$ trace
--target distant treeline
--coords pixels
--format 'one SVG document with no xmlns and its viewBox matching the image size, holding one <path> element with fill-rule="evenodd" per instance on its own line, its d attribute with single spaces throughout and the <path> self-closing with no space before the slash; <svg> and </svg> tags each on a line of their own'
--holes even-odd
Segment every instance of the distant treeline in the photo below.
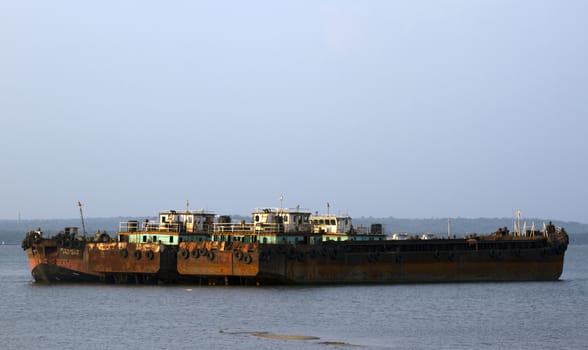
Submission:
<svg viewBox="0 0 588 350">
<path fill-rule="evenodd" d="M 403 232 L 411 234 L 418 234 L 426 232 L 446 235 L 448 226 L 447 218 L 414 219 L 361 217 L 352 219 L 355 227 L 363 226 L 368 227 L 373 223 L 379 223 L 383 224 L 385 232 L 390 235 L 396 232 Z M 0 241 L 13 244 L 20 242 L 26 231 L 40 228 L 49 235 L 57 233 L 65 227 L 74 226 L 79 227 L 79 233 L 82 234 L 81 219 L 72 219 L 23 220 L 19 222 L 15 220 L 0 220 Z M 510 218 L 451 218 L 451 235 L 462 236 L 469 233 L 476 233 L 480 234 L 494 232 L 501 227 L 506 227 L 512 230 L 513 222 Z M 98 230 L 114 234 L 118 229 L 120 223 L 130 220 L 136 220 L 140 222 L 146 219 L 158 220 L 154 217 L 112 217 L 108 218 L 85 218 L 86 232 L 91 236 Z M 588 233 L 588 224 L 553 220 L 554 224 L 565 228 L 567 232 L 577 234 Z M 523 220 L 528 228 L 534 223 L 537 229 L 541 229 L 548 220 L 528 218 Z M 244 220 L 250 221 L 250 217 L 234 215 L 231 220 L 236 221 Z"/>
</svg>

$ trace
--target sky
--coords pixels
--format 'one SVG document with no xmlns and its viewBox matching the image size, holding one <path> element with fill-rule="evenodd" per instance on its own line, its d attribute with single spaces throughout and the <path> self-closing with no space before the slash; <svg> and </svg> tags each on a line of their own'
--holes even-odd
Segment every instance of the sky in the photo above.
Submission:
<svg viewBox="0 0 588 350">
<path fill-rule="evenodd" d="M 75 218 L 78 214 L 77 202 L 81 200 L 87 217 L 149 216 L 166 209 L 202 208 L 222 214 L 249 215 L 254 208 L 280 206 L 299 207 L 321 212 L 347 213 L 355 217 L 441 218 L 448 217 L 511 217 L 519 208 L 526 217 L 588 222 L 588 1 L 429 0 L 399 1 L 298 0 L 294 1 L 16 1 L 0 0 L 0 219 Z"/>
</svg>

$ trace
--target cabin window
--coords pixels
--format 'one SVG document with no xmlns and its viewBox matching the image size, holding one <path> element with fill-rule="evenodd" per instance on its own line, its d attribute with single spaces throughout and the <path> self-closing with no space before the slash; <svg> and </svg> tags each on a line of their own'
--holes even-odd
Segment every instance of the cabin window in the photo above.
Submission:
<svg viewBox="0 0 588 350">
<path fill-rule="evenodd" d="M 284 216 L 283 219 L 284 222 L 288 222 L 288 216 Z"/>
<path fill-rule="evenodd" d="M 174 242 L 173 236 L 170 236 L 169 238 L 169 242 L 172 243 Z"/>
<path fill-rule="evenodd" d="M 263 237 L 263 243 L 266 244 L 267 242 L 267 237 Z"/>
<path fill-rule="evenodd" d="M 260 220 L 260 219 L 259 215 L 256 215 L 255 218 L 255 222 L 259 222 Z"/>
<path fill-rule="evenodd" d="M 147 242 L 147 236 L 144 235 L 142 238 L 143 243 Z"/>
<path fill-rule="evenodd" d="M 331 225 L 336 225 L 336 221 L 334 219 L 332 220 L 331 221 Z"/>
<path fill-rule="evenodd" d="M 193 217 L 192 216 L 188 216 L 187 221 L 188 223 L 192 223 L 193 221 Z"/>
<path fill-rule="evenodd" d="M 153 238 L 153 242 L 157 242 L 157 236 L 154 235 Z"/>
</svg>

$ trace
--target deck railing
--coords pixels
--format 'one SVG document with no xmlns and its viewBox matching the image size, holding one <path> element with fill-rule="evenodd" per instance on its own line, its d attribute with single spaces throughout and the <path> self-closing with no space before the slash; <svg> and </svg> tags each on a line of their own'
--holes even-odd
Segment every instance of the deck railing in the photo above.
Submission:
<svg viewBox="0 0 588 350">
<path fill-rule="evenodd" d="M 236 232 L 253 232 L 254 228 L 254 225 L 250 223 L 215 223 L 214 225 L 213 232 L 217 233 L 218 232 L 225 232 L 229 233 Z"/>
<path fill-rule="evenodd" d="M 159 231 L 160 232 L 181 232 L 183 225 L 180 223 L 167 223 L 147 222 L 143 222 L 140 227 L 140 231 L 147 232 Z M 135 221 L 128 221 L 119 223 L 119 232 L 134 232 L 139 231 L 139 223 Z"/>
<path fill-rule="evenodd" d="M 215 223 L 213 228 L 214 233 L 223 233 L 225 232 L 230 233 L 235 232 L 258 233 L 284 233 L 286 225 L 282 224 L 272 223 L 256 223 L 258 224 L 250 223 Z"/>
</svg>

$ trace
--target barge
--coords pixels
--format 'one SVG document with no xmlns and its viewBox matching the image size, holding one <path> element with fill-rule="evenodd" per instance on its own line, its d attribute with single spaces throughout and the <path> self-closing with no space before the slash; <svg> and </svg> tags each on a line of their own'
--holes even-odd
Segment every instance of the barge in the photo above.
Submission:
<svg viewBox="0 0 588 350">
<path fill-rule="evenodd" d="M 28 255 L 32 277 L 38 282 L 175 283 L 211 285 L 324 284 L 377 284 L 490 281 L 556 281 L 561 275 L 569 239 L 565 230 L 549 223 L 540 230 L 509 231 L 506 227 L 485 235 L 471 234 L 461 238 L 441 238 L 434 235 L 392 237 L 385 234 L 381 224 L 374 223 L 369 227 L 355 227 L 349 215 L 313 214 L 308 210 L 297 208 L 261 208 L 253 210 L 251 221 L 232 221 L 231 217 L 201 210 L 168 210 L 160 212 L 156 221 L 127 221 L 120 223 L 117 234 L 112 237 L 105 232 L 98 232 L 91 238 L 80 236 L 77 228 L 71 226 L 51 237 L 45 237 L 40 229 L 28 232 L 21 245 Z"/>
</svg>

